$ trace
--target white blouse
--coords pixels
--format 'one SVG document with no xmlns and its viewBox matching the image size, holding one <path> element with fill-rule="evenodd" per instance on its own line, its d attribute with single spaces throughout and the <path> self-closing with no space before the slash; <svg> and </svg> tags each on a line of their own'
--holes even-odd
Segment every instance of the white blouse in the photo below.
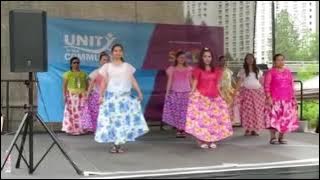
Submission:
<svg viewBox="0 0 320 180">
<path fill-rule="evenodd" d="M 108 75 L 107 91 L 110 92 L 130 92 L 132 87 L 131 77 L 134 73 L 137 70 L 130 64 L 125 62 L 123 63 L 118 65 L 111 63 L 107 63 L 102 66 L 99 71 L 99 72 L 102 76 L 106 78 Z"/>
<path fill-rule="evenodd" d="M 258 75 L 258 79 L 256 78 L 256 74 L 254 72 L 250 72 L 248 76 L 246 76 L 245 71 L 244 69 L 241 69 L 238 74 L 237 76 L 242 82 L 241 86 L 246 88 L 249 89 L 258 89 L 262 88 L 262 86 L 259 80 L 263 77 L 263 73 L 260 69 Z"/>
</svg>

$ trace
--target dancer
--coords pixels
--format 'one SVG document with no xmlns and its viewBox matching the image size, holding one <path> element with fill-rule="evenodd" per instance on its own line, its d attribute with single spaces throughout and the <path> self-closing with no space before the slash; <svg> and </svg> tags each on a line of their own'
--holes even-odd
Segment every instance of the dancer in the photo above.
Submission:
<svg viewBox="0 0 320 180">
<path fill-rule="evenodd" d="M 276 54 L 273 58 L 273 68 L 268 71 L 265 78 L 264 87 L 267 99 L 268 107 L 266 110 L 266 120 L 267 128 L 269 128 L 271 133 L 270 144 L 274 144 L 278 142 L 280 144 L 285 144 L 288 142 L 284 138 L 284 134 L 294 131 L 299 127 L 298 117 L 297 110 L 297 103 L 295 98 L 294 89 L 294 80 L 291 71 L 285 67 L 285 57 L 281 54 Z M 277 141 L 276 132 L 279 133 Z"/>
<path fill-rule="evenodd" d="M 237 76 L 238 78 L 237 91 L 240 91 L 240 106 L 241 110 L 240 112 L 241 116 L 242 124 L 245 130 L 245 136 L 253 135 L 254 136 L 259 136 L 258 132 L 265 128 L 264 110 L 265 106 L 265 96 L 263 88 L 263 74 L 261 70 L 257 67 L 255 58 L 253 54 L 247 54 L 244 59 L 243 69 L 240 70 Z"/>
<path fill-rule="evenodd" d="M 103 80 L 101 81 L 100 96 L 100 103 L 101 103 L 99 111 L 97 128 L 95 136 L 95 141 L 102 143 L 114 143 L 114 145 L 110 151 L 112 153 L 121 153 L 125 151 L 120 147 L 128 141 L 135 141 L 136 138 L 143 135 L 149 131 L 147 124 L 143 115 L 140 103 L 142 101 L 143 97 L 142 93 L 134 76 L 135 68 L 128 63 L 124 62 L 123 53 L 123 46 L 119 44 L 115 44 L 112 48 L 112 56 L 113 58 L 111 63 L 104 64 L 99 71 L 99 74 L 103 76 Z M 138 92 L 138 98 L 133 97 L 130 92 L 132 87 Z"/>
<path fill-rule="evenodd" d="M 175 57 L 175 61 L 174 66 L 171 66 L 166 70 L 168 78 L 167 85 L 166 95 L 163 113 L 163 121 L 168 124 L 176 128 L 177 132 L 176 137 L 179 138 L 185 138 L 184 128 L 185 129 L 186 116 L 189 96 L 191 90 L 192 78 L 192 68 L 187 65 L 186 61 L 185 52 L 179 50 Z"/>
<path fill-rule="evenodd" d="M 213 55 L 212 51 L 208 48 L 203 48 L 200 53 L 199 65 L 193 72 L 193 82 L 191 94 L 189 100 L 188 106 L 186 123 L 186 127 L 185 131 L 198 139 L 199 146 L 202 148 L 215 148 L 216 146 L 215 142 L 219 141 L 232 135 L 233 134 L 232 125 L 229 115 L 227 103 L 221 98 L 219 91 L 219 85 L 223 71 L 219 68 L 215 68 L 213 64 Z"/>
<path fill-rule="evenodd" d="M 99 105 L 100 107 L 99 100 L 99 87 L 101 83 L 102 78 L 103 77 L 99 75 L 99 70 L 104 64 L 109 62 L 111 60 L 110 59 L 109 55 L 105 52 L 101 52 L 99 57 L 99 61 L 100 67 L 89 74 L 89 86 L 88 91 L 86 95 L 87 99 L 86 104 L 84 107 L 83 113 L 84 117 L 82 122 L 83 128 L 90 129 L 94 132 L 96 131 L 97 121 L 99 110 Z"/>
<path fill-rule="evenodd" d="M 219 67 L 223 69 L 223 73 L 221 81 L 220 90 L 221 97 L 225 100 L 228 106 L 229 113 L 231 121 L 234 122 L 236 118 L 235 115 L 236 115 L 234 112 L 234 96 L 235 90 L 232 85 L 233 84 L 235 84 L 233 77 L 232 78 L 233 72 L 228 68 L 228 64 L 225 58 L 225 56 L 220 56 L 219 59 Z"/>
<path fill-rule="evenodd" d="M 72 57 L 70 60 L 70 71 L 64 73 L 63 78 L 63 93 L 65 105 L 63 123 L 62 127 L 62 131 L 66 132 L 67 134 L 74 135 L 78 135 L 85 134 L 90 130 L 83 128 L 82 124 L 83 118 L 82 112 L 85 101 L 85 95 L 88 85 L 88 75 L 84 72 L 80 70 L 80 59 L 77 57 Z"/>
</svg>

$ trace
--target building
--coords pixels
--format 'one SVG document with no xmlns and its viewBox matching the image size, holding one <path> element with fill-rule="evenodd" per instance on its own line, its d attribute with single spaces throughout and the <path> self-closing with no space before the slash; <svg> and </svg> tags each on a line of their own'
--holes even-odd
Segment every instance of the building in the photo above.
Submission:
<svg viewBox="0 0 320 180">
<path fill-rule="evenodd" d="M 271 11 L 272 1 L 222 1 L 208 2 L 204 3 L 204 1 L 185 1 L 184 5 L 185 17 L 188 12 L 195 25 L 199 25 L 203 22 L 210 26 L 224 26 L 224 45 L 225 53 L 229 53 L 236 62 L 240 63 L 247 52 L 254 52 L 258 63 L 267 63 L 271 61 L 272 54 L 272 20 Z M 289 14 L 294 22 L 295 27 L 300 35 L 307 31 L 315 32 L 319 32 L 319 1 L 275 1 L 275 12 L 276 14 L 283 10 L 287 10 Z"/>
<path fill-rule="evenodd" d="M 292 18 L 293 19 L 295 28 L 297 29 L 300 35 L 307 31 L 316 32 L 316 1 L 275 1 L 275 12 L 278 13 L 282 10 L 287 10 L 287 11 Z"/>
<path fill-rule="evenodd" d="M 212 2 L 206 1 L 185 1 L 184 5 L 185 7 L 185 16 L 189 13 L 195 25 L 199 25 L 203 22 L 209 26 L 224 26 L 224 47 L 225 53 L 230 53 L 233 59 L 238 62 L 242 62 L 243 59 L 246 53 L 253 52 L 254 21 L 254 16 L 255 2 L 245 1 L 216 1 Z"/>
</svg>

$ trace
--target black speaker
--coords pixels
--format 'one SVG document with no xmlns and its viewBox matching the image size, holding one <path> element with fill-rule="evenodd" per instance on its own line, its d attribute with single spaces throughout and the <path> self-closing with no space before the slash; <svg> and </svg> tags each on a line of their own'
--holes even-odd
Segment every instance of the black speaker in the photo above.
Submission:
<svg viewBox="0 0 320 180">
<path fill-rule="evenodd" d="M 47 32 L 46 13 L 45 11 L 29 10 L 11 10 L 9 14 L 10 40 L 10 51 L 11 61 L 10 66 L 11 72 L 43 72 L 47 71 L 48 67 L 47 52 Z"/>
</svg>

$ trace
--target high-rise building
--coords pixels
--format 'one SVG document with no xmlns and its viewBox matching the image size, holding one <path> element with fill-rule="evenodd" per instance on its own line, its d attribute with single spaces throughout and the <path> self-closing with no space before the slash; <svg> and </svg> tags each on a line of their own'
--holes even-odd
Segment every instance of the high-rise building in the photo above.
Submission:
<svg viewBox="0 0 320 180">
<path fill-rule="evenodd" d="M 198 1 L 185 1 L 184 5 L 185 15 L 189 12 L 190 15 L 195 25 L 199 25 L 203 22 L 210 26 L 224 26 L 224 45 L 225 53 L 229 52 L 230 54 L 236 61 L 241 62 L 246 53 L 254 52 L 258 63 L 267 63 L 271 61 L 272 45 L 272 22 L 271 11 L 272 1 L 216 1 L 212 2 Z M 275 1 L 275 13 L 277 14 L 282 10 L 287 10 L 294 23 L 294 25 L 300 35 L 307 31 L 315 32 L 319 32 L 319 1 Z"/>
<path fill-rule="evenodd" d="M 278 13 L 282 10 L 286 10 L 290 16 L 293 20 L 295 28 L 297 29 L 300 35 L 304 35 L 302 34 L 307 31 L 316 32 L 316 1 L 275 1 L 275 9 L 276 13 Z"/>
<path fill-rule="evenodd" d="M 258 1 L 257 4 L 256 20 L 255 37 L 255 56 L 258 64 L 264 63 L 268 63 L 271 59 L 272 57 L 272 16 L 271 11 L 272 5 L 271 1 Z"/>
<path fill-rule="evenodd" d="M 216 1 L 212 2 L 206 1 L 185 1 L 184 5 L 185 7 L 185 16 L 189 13 L 195 25 L 199 25 L 203 22 L 209 26 L 224 26 L 224 45 L 225 53 L 229 53 L 235 61 L 241 62 L 244 57 L 246 53 L 253 51 L 254 22 L 254 17 L 255 1 Z"/>
</svg>

